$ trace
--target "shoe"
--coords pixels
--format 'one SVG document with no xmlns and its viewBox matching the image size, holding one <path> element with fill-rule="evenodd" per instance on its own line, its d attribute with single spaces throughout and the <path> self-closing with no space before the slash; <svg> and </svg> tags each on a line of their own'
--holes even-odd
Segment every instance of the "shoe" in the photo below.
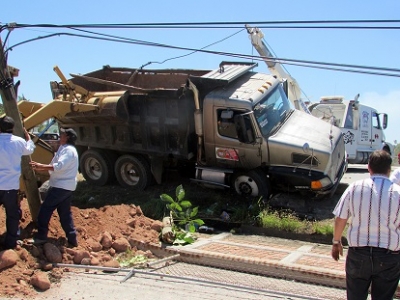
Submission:
<svg viewBox="0 0 400 300">
<path fill-rule="evenodd" d="M 34 238 L 30 239 L 27 242 L 34 245 L 42 245 L 46 243 L 48 241 L 46 240 Z"/>
</svg>

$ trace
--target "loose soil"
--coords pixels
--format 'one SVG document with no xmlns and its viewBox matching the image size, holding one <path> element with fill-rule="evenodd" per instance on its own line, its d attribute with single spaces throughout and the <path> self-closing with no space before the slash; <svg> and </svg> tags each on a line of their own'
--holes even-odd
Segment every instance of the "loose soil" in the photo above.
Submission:
<svg viewBox="0 0 400 300">
<path fill-rule="evenodd" d="M 52 216 L 49 227 L 48 242 L 57 248 L 62 257 L 58 262 L 65 264 L 88 264 L 119 267 L 116 263 L 118 256 L 128 250 L 135 255 L 142 255 L 149 258 L 155 258 L 150 251 L 145 252 L 138 250 L 133 246 L 133 241 L 140 241 L 145 243 L 160 245 L 159 234 L 162 224 L 160 220 L 168 213 L 159 197 L 162 193 L 166 193 L 174 197 L 176 187 L 181 183 L 185 189 L 187 199 L 193 202 L 193 206 L 199 206 L 201 211 L 205 211 L 212 206 L 215 211 L 218 202 L 217 215 L 202 215 L 207 224 L 216 225 L 213 221 L 218 220 L 220 211 L 226 212 L 231 215 L 230 222 L 219 222 L 220 228 L 227 231 L 235 227 L 240 227 L 240 219 L 246 219 L 246 213 L 254 203 L 247 203 L 243 198 L 237 197 L 232 191 L 214 190 L 201 187 L 174 173 L 168 173 L 164 184 L 152 186 L 145 191 L 139 192 L 122 188 L 116 184 L 102 187 L 89 186 L 81 177 L 74 195 L 72 211 L 75 225 L 78 233 L 78 247 L 72 249 L 67 247 L 65 237 L 56 212 Z M 21 203 L 23 214 L 20 225 L 22 245 L 17 246 L 15 250 L 19 258 L 13 266 L 0 270 L 0 296 L 33 298 L 41 289 L 32 285 L 35 274 L 44 273 L 51 282 L 56 282 L 62 280 L 63 275 L 69 268 L 53 268 L 48 253 L 44 251 L 45 246 L 35 246 L 29 241 L 36 231 L 35 225 L 32 220 L 26 198 Z M 292 208 L 301 211 L 300 215 L 323 217 L 327 219 L 332 218 L 331 212 L 336 200 L 311 202 L 303 199 Z M 4 239 L 5 227 L 5 216 L 4 209 L 0 209 L 0 240 Z M 291 208 L 289 198 L 275 200 L 277 206 Z M 240 205 L 248 208 L 242 212 L 234 209 Z M 249 226 L 245 226 L 243 232 L 250 233 Z M 279 237 L 279 231 L 272 234 Z M 234 214 L 238 215 L 235 222 Z M 282 237 L 288 237 L 284 232 Z M 253 234 L 259 233 L 254 229 Z"/>
</svg>

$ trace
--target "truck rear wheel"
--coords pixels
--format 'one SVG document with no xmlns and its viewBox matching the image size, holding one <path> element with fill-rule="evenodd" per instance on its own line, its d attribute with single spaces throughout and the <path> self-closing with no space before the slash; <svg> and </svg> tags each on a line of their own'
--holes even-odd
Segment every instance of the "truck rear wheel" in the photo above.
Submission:
<svg viewBox="0 0 400 300">
<path fill-rule="evenodd" d="M 151 183 L 152 175 L 149 163 L 143 158 L 139 156 L 123 155 L 117 159 L 115 166 L 115 174 L 118 181 L 121 186 L 126 187 L 133 188 L 139 190 L 143 190 Z"/>
<path fill-rule="evenodd" d="M 83 153 L 80 159 L 80 170 L 83 176 L 88 183 L 99 186 L 102 186 L 108 183 L 114 178 L 113 167 L 113 162 L 111 158 L 104 152 L 100 150 L 96 150 L 90 149 Z"/>
<path fill-rule="evenodd" d="M 259 170 L 252 170 L 246 173 L 240 173 L 235 176 L 233 180 L 233 186 L 237 194 L 249 197 L 258 197 L 262 196 L 268 200 L 270 192 L 270 187 L 269 180 L 263 172 Z"/>
</svg>

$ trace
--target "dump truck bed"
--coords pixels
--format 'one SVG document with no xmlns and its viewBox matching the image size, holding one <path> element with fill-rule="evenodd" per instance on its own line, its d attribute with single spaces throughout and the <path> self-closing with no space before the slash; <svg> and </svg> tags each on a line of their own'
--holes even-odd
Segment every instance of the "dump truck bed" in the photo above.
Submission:
<svg viewBox="0 0 400 300">
<path fill-rule="evenodd" d="M 141 153 L 149 155 L 163 156 L 171 154 L 176 157 L 187 159 L 192 157 L 196 154 L 194 123 L 193 117 L 194 107 L 193 93 L 189 90 L 184 88 L 190 75 L 200 76 L 210 71 L 178 70 L 157 70 L 157 72 L 141 71 L 132 69 L 103 67 L 103 69 L 83 75 L 76 76 L 70 81 L 90 91 L 97 91 L 86 103 L 98 105 L 100 110 L 85 112 L 72 112 L 58 120 L 62 126 L 74 128 L 78 133 L 77 146 L 107 149 L 123 152 Z M 56 97 L 63 92 L 59 85 L 53 92 Z"/>
</svg>

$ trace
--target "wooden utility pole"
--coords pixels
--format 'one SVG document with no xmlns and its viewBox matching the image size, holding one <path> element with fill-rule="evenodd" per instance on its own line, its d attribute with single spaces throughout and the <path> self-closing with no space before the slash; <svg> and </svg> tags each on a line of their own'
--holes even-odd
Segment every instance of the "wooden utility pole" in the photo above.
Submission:
<svg viewBox="0 0 400 300">
<path fill-rule="evenodd" d="M 0 35 L 0 91 L 5 113 L 14 119 L 15 125 L 13 133 L 25 139 L 25 136 L 21 119 L 17 105 L 17 92 L 14 85 L 14 79 L 10 72 L 9 68 L 7 65 L 7 57 L 4 51 L 4 47 Z M 22 175 L 22 179 L 25 185 L 25 191 L 31 215 L 33 221 L 36 222 L 41 202 L 40 194 L 38 188 L 36 177 L 29 164 L 31 160 L 29 156 L 22 156 L 21 163 Z"/>
</svg>

